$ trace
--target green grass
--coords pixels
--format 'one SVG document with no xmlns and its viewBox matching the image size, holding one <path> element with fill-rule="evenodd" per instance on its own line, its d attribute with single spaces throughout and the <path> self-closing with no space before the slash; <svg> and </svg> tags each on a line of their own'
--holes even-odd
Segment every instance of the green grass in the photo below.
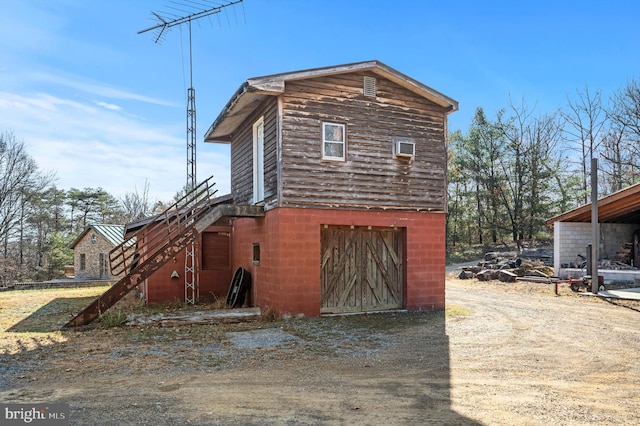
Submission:
<svg viewBox="0 0 640 426">
<path fill-rule="evenodd" d="M 127 319 L 127 314 L 121 311 L 114 311 L 112 312 L 107 312 L 100 316 L 100 321 L 103 326 L 108 328 L 117 327 L 125 323 Z"/>
<path fill-rule="evenodd" d="M 472 310 L 463 306 L 452 304 L 447 304 L 445 311 L 445 315 L 448 319 L 453 317 L 456 318 L 463 317 L 471 315 Z"/>
</svg>

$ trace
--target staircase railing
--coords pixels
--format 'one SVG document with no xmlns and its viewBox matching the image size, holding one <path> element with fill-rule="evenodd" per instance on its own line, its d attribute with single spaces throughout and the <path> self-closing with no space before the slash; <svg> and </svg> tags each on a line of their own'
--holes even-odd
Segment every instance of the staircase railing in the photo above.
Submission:
<svg viewBox="0 0 640 426">
<path fill-rule="evenodd" d="M 125 275 L 132 272 L 143 260 L 153 256 L 160 251 L 171 241 L 184 232 L 211 208 L 213 195 L 218 191 L 213 189 L 212 176 L 200 184 L 163 212 L 151 219 L 149 223 L 134 235 L 130 236 L 119 245 L 111 250 L 109 254 L 112 275 L 117 276 Z"/>
<path fill-rule="evenodd" d="M 196 227 L 198 220 L 206 216 L 212 205 L 212 199 L 215 192 L 210 177 L 180 199 L 162 213 L 152 218 L 135 236 L 131 236 L 109 253 L 112 275 L 122 275 L 120 280 L 67 323 L 64 327 L 70 327 L 89 324 L 179 252 L 198 237 L 200 231 Z"/>
</svg>

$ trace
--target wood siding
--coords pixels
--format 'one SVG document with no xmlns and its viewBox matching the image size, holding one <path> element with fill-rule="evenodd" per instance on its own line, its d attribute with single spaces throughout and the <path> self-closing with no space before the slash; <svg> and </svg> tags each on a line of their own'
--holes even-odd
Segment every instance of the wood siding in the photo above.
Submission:
<svg viewBox="0 0 640 426">
<path fill-rule="evenodd" d="M 446 168 L 447 156 L 445 139 L 446 113 L 443 108 L 390 81 L 378 77 L 372 73 L 352 73 L 297 81 L 287 82 L 285 93 L 282 97 L 283 110 L 282 127 L 282 193 L 279 205 L 295 207 L 323 207 L 444 211 L 446 203 Z M 346 161 L 322 161 L 321 128 L 324 121 L 346 124 Z M 393 143 L 395 138 L 407 138 L 415 142 L 415 156 L 413 160 L 397 158 L 393 155 Z M 377 97 L 363 96 L 363 79 L 365 75 L 377 78 Z"/>
<path fill-rule="evenodd" d="M 253 194 L 253 125 L 260 117 L 264 117 L 264 181 L 265 185 L 264 202 L 276 199 L 277 193 L 277 100 L 274 96 L 266 100 L 247 120 L 240 128 L 238 134 L 234 136 L 231 146 L 231 188 L 235 204 L 248 204 L 252 201 L 256 202 L 261 200 L 252 200 Z"/>
</svg>

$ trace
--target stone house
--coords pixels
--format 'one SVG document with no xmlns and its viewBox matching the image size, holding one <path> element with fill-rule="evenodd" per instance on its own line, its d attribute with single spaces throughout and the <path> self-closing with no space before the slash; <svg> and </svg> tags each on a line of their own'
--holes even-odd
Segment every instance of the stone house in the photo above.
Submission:
<svg viewBox="0 0 640 426">
<path fill-rule="evenodd" d="M 109 264 L 109 252 L 115 247 L 123 242 L 124 226 L 120 225 L 90 225 L 71 243 L 70 248 L 74 250 L 74 275 L 76 279 L 114 280 L 121 277 L 111 275 Z"/>
</svg>

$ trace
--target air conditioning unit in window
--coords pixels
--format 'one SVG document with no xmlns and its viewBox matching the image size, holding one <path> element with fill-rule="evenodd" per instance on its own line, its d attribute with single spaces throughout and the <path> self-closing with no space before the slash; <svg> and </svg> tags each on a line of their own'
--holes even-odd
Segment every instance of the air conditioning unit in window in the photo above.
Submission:
<svg viewBox="0 0 640 426">
<path fill-rule="evenodd" d="M 415 143 L 410 141 L 398 140 L 396 142 L 395 153 L 396 157 L 414 158 L 415 154 Z"/>
</svg>

